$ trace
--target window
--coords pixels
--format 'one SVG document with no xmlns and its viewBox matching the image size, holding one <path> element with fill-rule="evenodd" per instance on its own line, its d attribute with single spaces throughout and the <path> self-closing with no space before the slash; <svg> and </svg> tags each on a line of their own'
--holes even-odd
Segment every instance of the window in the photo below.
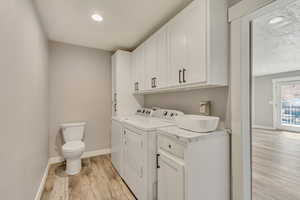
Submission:
<svg viewBox="0 0 300 200">
<path fill-rule="evenodd" d="M 273 80 L 274 86 L 274 96 L 275 100 L 274 111 L 274 121 L 276 128 L 285 130 L 296 131 L 300 131 L 300 77 L 291 77 L 293 78 L 281 79 L 277 79 Z"/>
</svg>

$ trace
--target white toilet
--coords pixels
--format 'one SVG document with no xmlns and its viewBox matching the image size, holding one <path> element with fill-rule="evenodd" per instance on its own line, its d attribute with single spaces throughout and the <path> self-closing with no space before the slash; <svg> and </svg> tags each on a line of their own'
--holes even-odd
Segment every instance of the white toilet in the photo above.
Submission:
<svg viewBox="0 0 300 200">
<path fill-rule="evenodd" d="M 64 140 L 65 144 L 62 147 L 62 151 L 63 155 L 66 160 L 66 173 L 70 175 L 74 175 L 80 172 L 81 170 L 81 157 L 85 149 L 85 145 L 83 142 L 84 133 L 86 124 L 85 122 L 82 122 L 78 123 L 70 123 L 62 124 L 61 127 Z"/>
</svg>

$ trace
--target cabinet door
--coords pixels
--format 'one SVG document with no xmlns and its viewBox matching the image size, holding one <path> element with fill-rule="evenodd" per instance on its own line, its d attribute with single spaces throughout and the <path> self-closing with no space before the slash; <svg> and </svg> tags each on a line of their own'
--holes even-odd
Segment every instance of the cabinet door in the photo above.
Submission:
<svg viewBox="0 0 300 200">
<path fill-rule="evenodd" d="M 159 158 L 158 179 L 158 200 L 184 200 L 184 166 L 182 163 L 178 162 L 163 154 L 160 154 Z"/>
<path fill-rule="evenodd" d="M 182 69 L 185 63 L 186 55 L 186 33 L 184 29 L 185 25 L 184 26 L 185 22 L 181 12 L 168 24 L 169 46 L 169 51 L 170 55 L 169 57 L 170 61 L 169 74 L 170 74 L 169 79 L 169 86 L 179 86 L 180 84 L 180 77 L 179 70 L 183 70 Z"/>
<path fill-rule="evenodd" d="M 181 85 L 188 84 L 201 83 L 207 81 L 207 11 L 207 0 L 203 0 L 199 1 L 194 1 L 186 8 L 181 12 L 169 23 L 170 63 L 170 74 L 171 76 L 169 80 L 171 85 L 178 85 L 179 82 Z M 179 70 L 181 70 L 181 75 L 179 79 Z"/>
<path fill-rule="evenodd" d="M 111 143 L 112 147 L 111 158 L 113 164 L 115 168 L 122 177 L 123 171 L 122 163 L 123 147 L 122 137 L 123 133 L 123 128 L 121 124 L 117 122 L 113 121 L 112 120 L 111 139 Z"/>
<path fill-rule="evenodd" d="M 136 78 L 138 83 L 138 87 L 139 91 L 141 91 L 145 90 L 145 84 L 144 80 L 145 72 L 145 65 L 144 50 L 144 46 L 141 46 L 136 49 Z"/>
<path fill-rule="evenodd" d="M 146 172 L 144 172 L 144 156 L 143 139 L 142 135 L 139 134 L 126 129 L 125 139 L 124 158 L 124 177 L 125 181 L 138 199 L 142 199 L 143 195 L 145 191 L 143 191 L 144 185 L 145 176 Z"/>
<path fill-rule="evenodd" d="M 157 51 L 157 71 L 156 84 L 157 88 L 164 88 L 168 86 L 168 73 L 169 69 L 168 52 L 168 46 L 167 31 L 167 27 L 164 27 L 156 33 Z"/>
<path fill-rule="evenodd" d="M 132 54 L 131 65 L 131 76 L 132 84 L 131 82 L 132 88 L 133 93 L 136 92 L 136 83 L 138 82 L 137 75 L 137 57 L 138 55 L 136 49 L 135 52 L 134 50 Z"/>
<path fill-rule="evenodd" d="M 149 90 L 154 89 L 154 85 L 153 81 L 154 81 L 157 75 L 157 41 L 155 35 L 150 38 L 150 39 L 146 41 L 144 48 L 145 66 L 145 75 L 144 86 L 145 90 Z"/>
<path fill-rule="evenodd" d="M 183 84 L 188 84 L 201 83 L 206 81 L 207 75 L 207 43 L 206 45 L 207 37 L 207 4 L 206 0 L 199 1 L 195 1 L 190 4 L 183 12 L 183 16 L 185 23 L 184 23 L 186 52 L 185 55 L 186 55 L 185 62 L 183 66 L 184 75 L 183 80 Z"/>
</svg>

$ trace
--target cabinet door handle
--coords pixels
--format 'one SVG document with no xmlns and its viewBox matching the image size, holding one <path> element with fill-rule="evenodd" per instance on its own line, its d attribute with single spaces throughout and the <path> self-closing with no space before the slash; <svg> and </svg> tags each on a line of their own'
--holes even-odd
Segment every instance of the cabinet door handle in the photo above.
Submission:
<svg viewBox="0 0 300 200">
<path fill-rule="evenodd" d="M 151 78 L 151 88 L 154 88 L 154 78 Z"/>
<path fill-rule="evenodd" d="M 151 86 L 152 88 L 156 88 L 157 87 L 156 82 L 157 78 L 155 77 L 154 76 L 151 80 Z"/>
<path fill-rule="evenodd" d="M 157 168 L 160 168 L 158 159 L 159 159 L 160 154 L 156 154 L 156 164 Z"/>
<path fill-rule="evenodd" d="M 179 83 L 182 83 L 181 76 L 182 70 L 179 70 Z"/>
<path fill-rule="evenodd" d="M 138 91 L 138 83 L 136 81 L 134 84 L 135 91 Z"/>
<path fill-rule="evenodd" d="M 126 130 L 124 130 L 123 134 L 124 132 L 124 144 L 127 145 L 126 136 Z"/>
<path fill-rule="evenodd" d="M 186 83 L 185 74 L 186 70 L 187 71 L 184 67 L 183 70 L 183 83 Z"/>
<path fill-rule="evenodd" d="M 153 78 L 152 80 L 153 84 L 152 82 L 153 85 L 153 88 L 155 88 L 155 78 Z"/>
<path fill-rule="evenodd" d="M 114 93 L 114 100 L 116 103 L 117 99 L 117 93 Z"/>
</svg>

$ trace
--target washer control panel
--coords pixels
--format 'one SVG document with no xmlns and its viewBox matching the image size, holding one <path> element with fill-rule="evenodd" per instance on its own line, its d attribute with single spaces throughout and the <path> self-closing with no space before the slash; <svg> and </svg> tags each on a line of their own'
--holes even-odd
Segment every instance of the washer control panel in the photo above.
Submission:
<svg viewBox="0 0 300 200">
<path fill-rule="evenodd" d="M 157 108 L 151 108 L 153 109 L 147 108 L 141 108 L 136 111 L 136 114 L 142 116 L 147 117 L 151 117 L 168 120 L 169 121 L 174 121 L 177 116 L 184 115 L 184 113 L 180 111 L 176 110 L 172 110 Z"/>
<path fill-rule="evenodd" d="M 138 109 L 136 112 L 137 115 L 148 117 L 151 117 L 154 111 L 152 110 L 154 109 L 144 108 L 140 108 L 142 109 Z"/>
<path fill-rule="evenodd" d="M 176 110 L 160 109 L 156 109 L 158 110 L 154 111 L 152 117 L 154 117 L 167 120 L 172 121 L 174 121 L 177 116 L 184 115 L 184 113 L 180 111 Z"/>
</svg>

